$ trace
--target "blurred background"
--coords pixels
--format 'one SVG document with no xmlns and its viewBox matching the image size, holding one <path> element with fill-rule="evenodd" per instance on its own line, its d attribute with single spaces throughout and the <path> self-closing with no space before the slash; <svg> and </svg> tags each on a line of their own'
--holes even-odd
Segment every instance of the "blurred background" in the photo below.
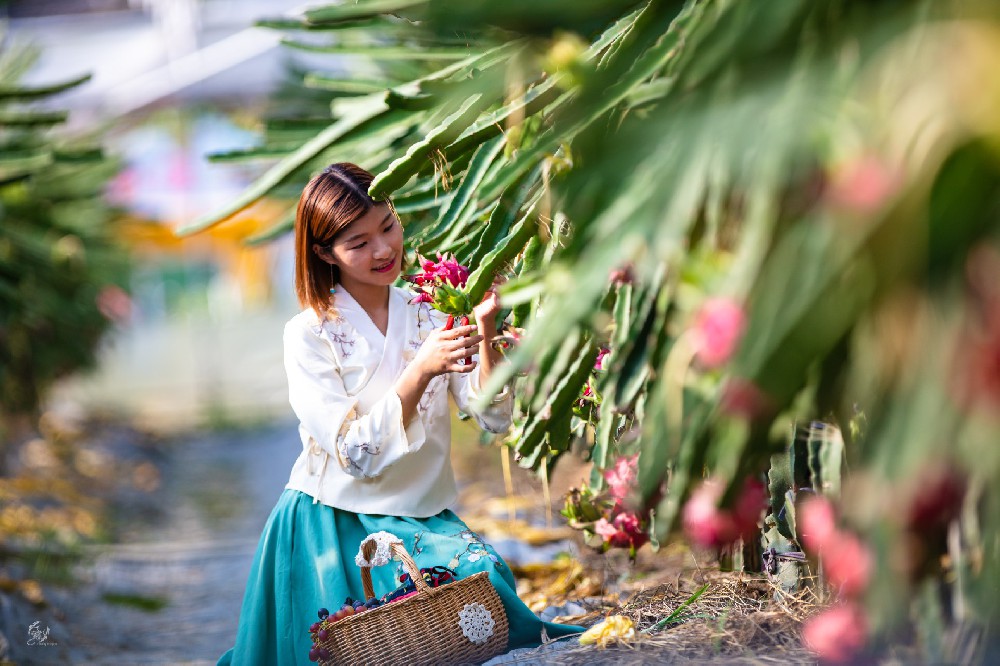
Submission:
<svg viewBox="0 0 1000 666">
<path fill-rule="evenodd" d="M 251 182 L 252 170 L 208 163 L 208 153 L 249 146 L 273 90 L 287 77 L 293 55 L 279 48 L 274 32 L 252 27 L 253 18 L 292 10 L 295 3 L 216 0 L 124 0 L 115 2 L 9 2 L 7 40 L 29 42 L 40 50 L 38 61 L 22 78 L 23 85 L 51 83 L 75 74 L 92 73 L 91 81 L 58 97 L 53 103 L 72 109 L 66 129 L 71 132 L 102 132 L 107 152 L 121 161 L 120 170 L 107 182 L 107 200 L 117 211 L 133 269 L 123 290 L 129 294 L 128 309 L 116 317 L 116 331 L 102 342 L 95 371 L 54 385 L 50 408 L 125 415 L 155 429 L 185 428 L 212 419 L 266 418 L 283 413 L 287 403 L 278 341 L 282 323 L 297 309 L 291 287 L 292 271 L 290 238 L 250 249 L 241 241 L 269 220 L 267 202 L 215 233 L 181 241 L 171 231 L 227 203 Z"/>
<path fill-rule="evenodd" d="M 253 545 L 299 449 L 288 408 L 280 341 L 282 325 L 294 311 L 290 238 L 251 248 L 242 241 L 274 216 L 266 201 L 211 233 L 181 241 L 173 229 L 224 205 L 246 187 L 259 168 L 209 164 L 208 153 L 250 146 L 272 94 L 293 71 L 295 55 L 281 51 L 275 34 L 252 27 L 255 17 L 289 11 L 295 3 L 174 0 L 26 1 L 0 3 L 0 104 L 3 108 L 0 163 L 0 270 L 4 275 L 0 344 L 0 663 L 211 663 L 232 643 Z M 152 620 L 156 631 L 140 630 Z M 243 458 L 231 460 L 237 445 Z"/>
</svg>

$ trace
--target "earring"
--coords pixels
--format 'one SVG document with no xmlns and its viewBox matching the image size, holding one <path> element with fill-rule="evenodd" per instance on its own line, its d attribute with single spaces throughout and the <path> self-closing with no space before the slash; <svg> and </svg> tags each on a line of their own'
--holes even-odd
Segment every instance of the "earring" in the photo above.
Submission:
<svg viewBox="0 0 1000 666">
<path fill-rule="evenodd" d="M 336 293 L 334 277 L 334 272 L 333 268 L 334 268 L 332 263 L 330 263 L 331 281 L 331 286 L 329 290 L 330 294 L 333 295 Z"/>
</svg>

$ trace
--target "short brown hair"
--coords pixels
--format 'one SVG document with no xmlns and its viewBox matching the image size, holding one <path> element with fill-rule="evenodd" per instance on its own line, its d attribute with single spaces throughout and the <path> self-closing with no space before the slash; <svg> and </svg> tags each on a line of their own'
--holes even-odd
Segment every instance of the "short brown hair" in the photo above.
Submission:
<svg viewBox="0 0 1000 666">
<path fill-rule="evenodd" d="M 312 307 L 321 318 L 329 307 L 331 280 L 339 279 L 337 267 L 333 268 L 313 252 L 312 245 L 332 245 L 337 235 L 353 222 L 362 217 L 375 206 L 384 203 L 392 206 L 388 201 L 376 201 L 367 194 L 374 176 L 370 172 L 352 163 L 343 162 L 330 165 L 311 179 L 302 192 L 297 208 L 295 224 L 295 288 L 300 305 Z"/>
</svg>

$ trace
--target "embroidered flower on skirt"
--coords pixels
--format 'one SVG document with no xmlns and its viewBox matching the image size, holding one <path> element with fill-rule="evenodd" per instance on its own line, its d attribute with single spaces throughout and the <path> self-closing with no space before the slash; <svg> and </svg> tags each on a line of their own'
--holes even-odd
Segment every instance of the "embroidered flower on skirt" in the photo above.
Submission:
<svg viewBox="0 0 1000 666">
<path fill-rule="evenodd" d="M 490 550 L 485 545 L 481 537 L 471 530 L 465 530 L 454 536 L 460 536 L 466 543 L 466 549 L 456 554 L 449 563 L 448 567 L 454 569 L 458 567 L 463 556 L 468 562 L 473 563 L 485 557 L 491 560 L 498 568 L 502 566 L 502 561 Z"/>
</svg>

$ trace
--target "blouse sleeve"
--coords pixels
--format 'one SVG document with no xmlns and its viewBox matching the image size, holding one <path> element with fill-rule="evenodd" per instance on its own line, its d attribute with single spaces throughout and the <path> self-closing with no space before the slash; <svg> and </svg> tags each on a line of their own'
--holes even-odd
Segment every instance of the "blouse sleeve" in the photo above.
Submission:
<svg viewBox="0 0 1000 666">
<path fill-rule="evenodd" d="M 408 427 L 403 424 L 401 403 L 396 391 L 389 391 L 365 413 L 359 413 L 356 399 L 347 395 L 332 349 L 306 327 L 290 321 L 284 331 L 284 363 L 288 379 L 290 404 L 303 427 L 324 451 L 337 460 L 347 473 L 358 478 L 376 477 L 409 453 L 417 450 L 424 444 L 425 434 L 419 417 L 414 417 Z"/>
<path fill-rule="evenodd" d="M 491 400 L 485 409 L 479 410 L 474 408 L 481 394 L 480 379 L 480 366 L 478 365 L 469 373 L 451 373 L 449 379 L 449 388 L 460 410 L 473 416 L 481 428 L 489 432 L 498 434 L 507 431 L 512 424 L 513 404 L 512 393 L 509 386 L 504 386 L 503 390 Z M 472 358 L 478 361 L 478 354 Z"/>
</svg>

